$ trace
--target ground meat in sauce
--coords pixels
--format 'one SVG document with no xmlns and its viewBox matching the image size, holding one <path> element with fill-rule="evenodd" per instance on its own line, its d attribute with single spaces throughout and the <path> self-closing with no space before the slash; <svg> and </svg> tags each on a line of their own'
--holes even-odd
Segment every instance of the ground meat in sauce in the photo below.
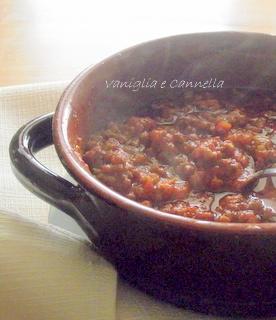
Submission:
<svg viewBox="0 0 276 320">
<path fill-rule="evenodd" d="M 244 182 L 254 171 L 271 166 L 276 162 L 276 148 L 273 142 L 275 130 L 276 105 L 273 99 L 265 98 L 261 95 L 256 94 L 245 102 L 238 104 L 234 104 L 224 99 L 215 97 L 209 93 L 195 95 L 181 102 L 175 103 L 170 101 L 155 103 L 151 106 L 153 116 L 132 116 L 122 123 L 110 123 L 106 129 L 91 136 L 84 152 L 83 159 L 88 165 L 93 175 L 105 184 L 127 197 L 143 204 L 169 213 L 197 219 L 222 222 L 272 222 L 276 214 L 274 209 L 266 207 L 258 194 L 244 195 L 240 193 Z M 216 192 L 233 192 L 221 199 L 215 211 L 210 209 L 210 204 Z"/>
</svg>

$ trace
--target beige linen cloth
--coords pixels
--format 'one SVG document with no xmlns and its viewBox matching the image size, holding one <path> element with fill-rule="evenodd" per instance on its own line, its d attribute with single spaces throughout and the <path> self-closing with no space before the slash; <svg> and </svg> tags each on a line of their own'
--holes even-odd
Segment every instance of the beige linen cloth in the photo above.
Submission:
<svg viewBox="0 0 276 320">
<path fill-rule="evenodd" d="M 49 210 L 49 205 L 29 192 L 16 180 L 10 168 L 8 149 L 9 143 L 13 135 L 17 130 L 21 126 L 35 117 L 55 110 L 59 98 L 66 84 L 62 82 L 56 83 L 36 84 L 12 87 L 0 88 L 0 179 L 1 183 L 0 188 L 0 209 L 9 210 L 35 220 L 41 223 L 47 223 Z M 176 320 L 181 319 L 192 320 L 223 319 L 191 312 L 158 301 L 131 287 L 119 280 L 117 288 L 112 294 L 113 296 L 106 296 L 107 300 L 113 301 L 117 298 L 117 310 L 114 319 L 121 320 Z M 38 157 L 50 168 L 57 172 L 63 171 L 58 159 L 54 154 L 52 146 Z M 97 290 L 95 290 L 95 298 L 93 302 L 97 301 Z M 92 319 L 94 320 L 111 320 L 113 319 L 102 319 Z M 78 320 L 76 319 L 67 319 L 70 320 Z"/>
</svg>

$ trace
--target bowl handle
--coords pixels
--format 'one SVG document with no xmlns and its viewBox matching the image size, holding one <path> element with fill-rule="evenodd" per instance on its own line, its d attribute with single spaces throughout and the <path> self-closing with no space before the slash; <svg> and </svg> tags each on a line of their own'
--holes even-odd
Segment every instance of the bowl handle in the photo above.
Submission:
<svg viewBox="0 0 276 320">
<path fill-rule="evenodd" d="M 34 155 L 37 152 L 53 143 L 52 134 L 52 125 L 53 113 L 36 118 L 19 129 L 11 140 L 9 149 L 12 169 L 15 175 L 22 184 L 30 191 L 39 197 L 63 211 L 76 220 L 83 230 L 87 233 L 91 240 L 97 236 L 96 232 L 85 217 L 88 214 L 91 222 L 91 208 L 97 210 L 96 206 L 91 198 L 81 187 L 70 182 L 58 175 L 52 172 L 37 160 Z M 89 207 L 89 213 L 84 209 Z"/>
</svg>

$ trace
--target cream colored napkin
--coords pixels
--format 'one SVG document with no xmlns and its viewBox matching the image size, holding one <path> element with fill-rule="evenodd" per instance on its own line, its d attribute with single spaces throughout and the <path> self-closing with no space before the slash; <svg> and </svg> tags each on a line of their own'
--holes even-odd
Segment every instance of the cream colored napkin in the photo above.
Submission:
<svg viewBox="0 0 276 320">
<path fill-rule="evenodd" d="M 115 320 L 116 292 L 117 277 L 115 269 L 100 256 L 91 250 L 89 242 L 64 230 L 51 225 L 39 224 L 15 214 L 0 211 L 0 320 L 86 320 L 90 319 L 103 320 Z"/>
<path fill-rule="evenodd" d="M 24 188 L 17 180 L 11 171 L 8 151 L 9 143 L 12 137 L 19 128 L 27 122 L 40 115 L 51 112 L 55 109 L 61 93 L 66 84 L 64 83 L 50 83 L 46 84 L 25 85 L 21 86 L 0 88 L 0 200 L 0 208 L 17 213 L 21 214 L 27 217 L 32 218 L 39 222 L 47 223 L 48 219 L 49 205 L 39 199 Z M 53 152 L 46 150 L 41 157 L 44 162 L 48 164 L 52 168 L 56 166 L 61 170 L 58 158 L 53 156 Z"/>
<path fill-rule="evenodd" d="M 64 83 L 48 83 L 4 88 L 0 88 L 0 177 L 0 208 L 13 211 L 42 223 L 47 223 L 48 219 L 49 207 L 46 203 L 29 193 L 14 177 L 10 168 L 8 150 L 9 141 L 20 126 L 39 115 L 54 111 L 60 96 L 66 84 Z M 222 318 L 203 315 L 177 308 L 171 305 L 160 302 L 130 287 L 121 281 L 119 281 L 117 293 L 115 289 L 113 293 L 106 296 L 106 299 L 112 301 L 117 294 L 117 305 L 116 320 L 179 320 L 181 319 L 192 320 L 222 319 Z M 63 172 L 59 161 L 52 150 L 46 150 L 40 157 L 45 164 L 56 172 Z M 106 320 L 104 319 L 92 319 L 95 320 Z"/>
</svg>

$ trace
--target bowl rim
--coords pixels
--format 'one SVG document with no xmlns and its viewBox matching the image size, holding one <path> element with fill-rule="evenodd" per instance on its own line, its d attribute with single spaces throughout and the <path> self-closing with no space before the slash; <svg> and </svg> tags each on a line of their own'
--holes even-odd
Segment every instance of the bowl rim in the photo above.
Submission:
<svg viewBox="0 0 276 320">
<path fill-rule="evenodd" d="M 75 78 L 65 89 L 58 103 L 53 119 L 53 139 L 56 151 L 62 163 L 70 174 L 84 189 L 97 197 L 99 197 L 112 204 L 142 217 L 183 228 L 183 229 L 198 230 L 210 233 L 220 233 L 244 235 L 255 234 L 276 235 L 276 223 L 226 223 L 200 220 L 191 218 L 184 217 L 168 213 L 142 205 L 135 201 L 127 198 L 103 184 L 85 169 L 83 164 L 69 142 L 67 127 L 70 113 L 73 108 L 72 103 L 72 98 L 78 90 L 80 85 L 85 78 L 92 73 L 97 72 L 101 65 L 108 62 L 117 56 L 134 49 L 139 46 L 145 45 L 172 38 L 180 38 L 191 37 L 195 35 L 200 35 L 221 34 L 254 36 L 275 37 L 271 34 L 251 32 L 226 31 L 216 31 L 212 32 L 201 32 L 182 34 L 159 38 L 141 43 L 127 48 L 108 57 L 94 65 L 89 66 L 80 73 Z"/>
</svg>

